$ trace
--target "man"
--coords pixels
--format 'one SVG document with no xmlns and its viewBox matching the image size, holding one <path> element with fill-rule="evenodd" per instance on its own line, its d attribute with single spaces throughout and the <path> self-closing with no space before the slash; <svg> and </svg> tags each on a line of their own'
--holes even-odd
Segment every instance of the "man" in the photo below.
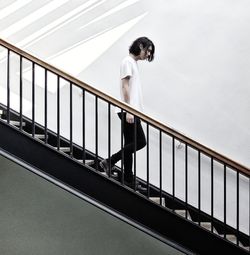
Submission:
<svg viewBox="0 0 250 255">
<path fill-rule="evenodd" d="M 155 47 L 152 41 L 146 37 L 140 37 L 133 42 L 129 49 L 129 55 L 125 57 L 122 61 L 120 68 L 120 76 L 121 80 L 120 84 L 121 98 L 122 101 L 130 105 L 137 110 L 143 111 L 143 107 L 142 90 L 140 78 L 137 61 L 142 60 L 148 60 L 149 62 L 153 61 L 154 57 Z M 128 112 L 122 111 L 124 112 L 118 112 L 118 115 L 122 122 L 124 139 L 124 145 L 123 149 L 112 155 L 110 159 L 105 159 L 100 162 L 100 166 L 108 175 L 109 171 L 109 160 L 110 160 L 112 168 L 118 161 L 122 159 L 122 155 L 124 152 L 124 181 L 128 184 L 132 184 L 133 180 L 133 174 L 132 170 L 133 160 L 133 155 L 135 147 L 134 131 L 136 126 L 136 150 L 142 149 L 146 144 L 145 134 L 144 133 L 141 125 L 141 121 Z"/>
</svg>

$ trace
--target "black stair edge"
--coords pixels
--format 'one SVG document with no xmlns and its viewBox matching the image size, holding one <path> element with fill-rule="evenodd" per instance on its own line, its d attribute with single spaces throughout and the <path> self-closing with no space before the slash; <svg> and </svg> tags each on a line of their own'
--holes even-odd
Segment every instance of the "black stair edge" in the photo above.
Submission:
<svg viewBox="0 0 250 255">
<path fill-rule="evenodd" d="M 5 135 L 0 140 L 0 147 L 12 154 L 33 165 L 72 187 L 95 199 L 109 207 L 126 216 L 136 222 L 152 230 L 164 238 L 172 240 L 191 250 L 201 254 L 213 254 L 219 252 L 224 252 L 230 254 L 247 254 L 247 251 L 240 248 L 230 242 L 202 229 L 195 224 L 173 213 L 165 208 L 159 206 L 148 200 L 143 196 L 128 189 L 124 190 L 126 188 L 96 172 L 88 166 L 84 166 L 76 162 L 72 161 L 70 157 L 51 149 L 51 150 L 45 145 L 23 134 L 20 130 L 0 121 L 0 132 Z M 43 155 L 42 159 L 40 155 Z"/>
<path fill-rule="evenodd" d="M 219 234 L 224 234 L 225 231 L 227 235 L 228 234 L 233 234 L 237 236 L 243 244 L 248 244 L 248 235 L 240 231 L 238 231 L 232 227 L 228 225 L 225 226 L 225 224 L 219 220 L 211 217 L 211 216 L 189 204 L 187 204 L 179 198 L 175 198 L 173 199 L 171 195 L 165 191 L 163 191 L 162 196 L 165 200 L 167 208 L 174 210 L 179 209 L 188 210 L 193 222 L 199 221 L 202 222 L 213 222 L 213 226 L 215 227 Z M 80 152 L 82 149 L 78 144 L 72 143 L 74 155 L 81 159 L 82 153 Z M 159 196 L 159 190 L 155 185 L 149 184 L 150 193 L 153 196 Z M 28 129 L 31 133 L 32 125 L 32 120 L 24 115 L 23 120 L 28 124 L 22 130 Z M 54 147 L 57 143 L 57 134 L 53 131 L 48 129 L 47 131 L 53 141 Z M 10 118 L 19 121 L 19 114 L 17 111 L 10 109 Z M 91 159 L 96 161 L 96 155 L 90 151 L 86 150 L 86 160 Z M 62 137 L 60 139 L 62 147 L 69 145 L 70 141 L 66 138 Z M 44 128 L 40 123 L 35 123 L 36 128 L 39 129 L 39 133 L 43 133 Z M 146 187 L 146 182 L 138 177 L 137 176 L 137 180 Z M 0 103 L 0 109 L 2 108 L 3 111 L 6 111 L 6 106 Z M 98 162 L 102 159 L 98 156 L 97 160 Z M 94 170 L 98 169 L 93 166 Z M 118 173 L 120 170 L 117 166 Z M 72 158 L 72 160 L 76 160 L 76 158 Z M 147 192 L 144 192 L 145 197 Z"/>
</svg>

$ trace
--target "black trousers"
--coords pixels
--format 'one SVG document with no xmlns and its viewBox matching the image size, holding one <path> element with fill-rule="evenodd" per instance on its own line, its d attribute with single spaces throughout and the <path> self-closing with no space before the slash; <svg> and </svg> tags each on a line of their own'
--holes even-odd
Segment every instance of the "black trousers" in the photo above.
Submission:
<svg viewBox="0 0 250 255">
<path fill-rule="evenodd" d="M 119 118 L 121 119 L 123 128 L 124 144 L 123 149 L 122 149 L 116 153 L 111 156 L 111 164 L 114 164 L 113 165 L 122 159 L 122 154 L 124 151 L 124 179 L 129 182 L 132 181 L 133 175 L 132 169 L 133 163 L 133 154 L 135 150 L 135 140 L 136 142 L 136 151 L 137 151 L 143 148 L 146 144 L 146 140 L 144 132 L 139 119 L 135 117 L 135 120 L 136 124 L 134 123 L 128 123 L 126 120 L 126 113 L 122 113 L 118 113 Z M 135 125 L 136 127 L 136 141 L 134 136 L 135 132 Z"/>
</svg>

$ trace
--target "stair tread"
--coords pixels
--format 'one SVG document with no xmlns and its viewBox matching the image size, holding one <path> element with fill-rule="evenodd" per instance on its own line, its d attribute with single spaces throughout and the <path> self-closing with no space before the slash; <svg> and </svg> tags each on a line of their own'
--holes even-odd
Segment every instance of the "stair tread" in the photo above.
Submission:
<svg viewBox="0 0 250 255">
<path fill-rule="evenodd" d="M 236 244 L 237 242 L 237 237 L 236 236 L 231 234 L 227 234 L 226 237 L 226 239 Z"/>
<path fill-rule="evenodd" d="M 200 226 L 212 232 L 212 223 L 210 222 L 200 222 Z M 218 234 L 219 236 L 219 234 L 216 229 L 217 228 L 213 227 L 213 233 Z"/>
<path fill-rule="evenodd" d="M 149 197 L 149 199 L 157 203 L 158 204 L 160 204 L 161 200 L 160 202 L 160 197 Z M 165 206 L 165 199 L 166 198 L 162 197 L 162 206 Z"/>
<path fill-rule="evenodd" d="M 232 239 L 237 237 L 233 234 L 226 234 L 227 239 L 228 238 L 232 238 Z"/>
<path fill-rule="evenodd" d="M 59 147 L 59 151 L 68 152 L 70 152 L 70 147 Z M 58 149 L 56 148 L 58 147 L 54 146 L 55 149 Z"/>
<path fill-rule="evenodd" d="M 239 240 L 239 245 L 240 247 L 245 249 L 249 251 L 250 250 L 250 246 L 244 246 Z"/>
<path fill-rule="evenodd" d="M 11 120 L 8 122 L 12 125 L 16 126 L 20 126 L 20 121 Z M 25 126 L 27 124 L 24 122 L 22 122 L 22 126 Z M 7 119 L 1 119 L 5 122 L 7 122 Z"/>
<path fill-rule="evenodd" d="M 242 248 L 247 249 L 245 250 L 250 251 L 250 246 L 242 246 Z"/>
<path fill-rule="evenodd" d="M 94 160 L 85 160 L 85 164 L 90 165 L 94 164 Z M 77 159 L 78 162 L 83 163 L 83 159 Z"/>
<path fill-rule="evenodd" d="M 192 220 L 192 219 L 188 210 L 182 209 L 175 209 L 177 210 L 173 210 L 179 215 L 180 215 L 185 218 L 186 216 L 186 211 L 187 213 L 187 219 Z"/>
<path fill-rule="evenodd" d="M 34 137 L 38 139 L 45 139 L 45 135 L 43 134 L 34 134 Z M 30 136 L 32 136 L 32 133 L 29 133 Z"/>
<path fill-rule="evenodd" d="M 44 139 L 45 137 L 45 135 L 43 134 L 35 134 L 35 137 L 40 139 Z"/>
</svg>

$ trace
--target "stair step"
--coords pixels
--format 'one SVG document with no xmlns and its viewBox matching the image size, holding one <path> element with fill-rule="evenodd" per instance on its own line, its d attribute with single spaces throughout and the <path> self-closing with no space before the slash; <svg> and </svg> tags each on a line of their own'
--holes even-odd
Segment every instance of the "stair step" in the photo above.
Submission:
<svg viewBox="0 0 250 255">
<path fill-rule="evenodd" d="M 249 246 L 245 246 L 240 242 L 239 241 L 239 246 L 242 248 L 248 250 L 246 251 L 250 251 L 250 247 Z"/>
<path fill-rule="evenodd" d="M 70 147 L 59 147 L 59 151 L 66 152 L 70 152 Z M 53 147 L 56 149 L 57 151 L 57 147 Z"/>
<path fill-rule="evenodd" d="M 11 120 L 8 122 L 12 125 L 16 126 L 20 126 L 20 121 L 17 121 Z M 24 122 L 22 122 L 22 126 L 25 126 L 27 124 Z M 5 119 L 2 120 L 7 123 L 7 120 Z"/>
<path fill-rule="evenodd" d="M 187 213 L 187 219 L 192 220 L 188 210 L 184 210 L 186 209 L 182 210 L 174 210 L 174 212 L 178 214 L 179 215 L 180 215 L 185 218 L 186 216 L 186 211 Z"/>
<path fill-rule="evenodd" d="M 249 251 L 249 246 L 244 246 L 239 240 L 239 245 L 240 247 L 245 249 Z"/>
<path fill-rule="evenodd" d="M 237 244 L 237 237 L 236 236 L 231 234 L 227 234 L 226 237 L 226 239 L 230 241 L 235 244 Z"/>
<path fill-rule="evenodd" d="M 85 164 L 88 165 L 92 165 L 96 162 L 93 160 L 85 160 Z M 79 163 L 83 163 L 83 159 L 79 159 L 77 160 Z"/>
<path fill-rule="evenodd" d="M 45 134 L 35 134 L 35 138 L 40 139 L 45 139 Z M 47 137 L 48 137 L 48 136 L 47 135 Z"/>
<path fill-rule="evenodd" d="M 37 139 L 45 139 L 45 135 L 43 134 L 34 134 L 34 137 Z M 30 136 L 33 136 L 31 135 L 33 134 L 29 133 Z"/>
<path fill-rule="evenodd" d="M 200 222 L 200 226 L 212 232 L 212 223 L 210 222 Z M 219 235 L 216 229 L 213 227 L 213 233 L 218 234 Z M 197 223 L 198 225 L 198 222 Z"/>
<path fill-rule="evenodd" d="M 235 235 L 231 234 L 227 234 L 226 237 L 227 240 L 235 244 L 237 244 L 237 237 Z M 250 251 L 250 247 L 248 246 L 244 246 L 239 240 L 239 247 L 246 249 L 248 251 Z M 224 235 L 222 234 L 217 234 L 220 236 L 224 238 Z"/>
<path fill-rule="evenodd" d="M 160 201 L 160 197 L 150 197 L 148 198 L 158 204 L 160 204 L 161 200 Z M 166 198 L 162 197 L 162 206 L 165 206 L 165 199 Z"/>
</svg>

